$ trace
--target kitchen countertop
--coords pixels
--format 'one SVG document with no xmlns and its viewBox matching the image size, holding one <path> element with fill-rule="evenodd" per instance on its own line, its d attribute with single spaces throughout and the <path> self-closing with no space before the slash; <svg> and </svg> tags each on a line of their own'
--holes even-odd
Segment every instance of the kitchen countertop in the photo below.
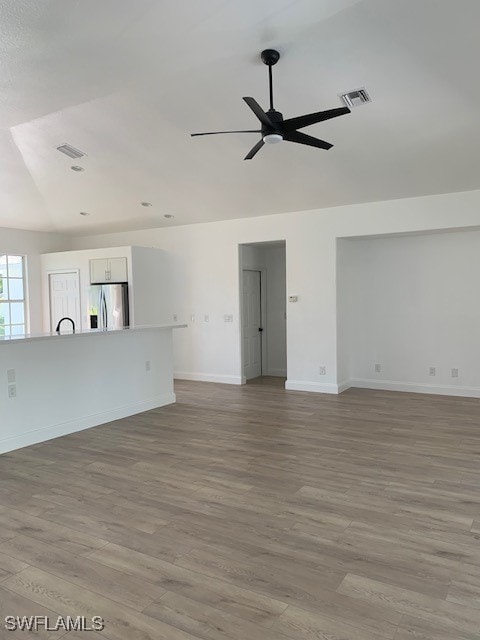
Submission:
<svg viewBox="0 0 480 640">
<path fill-rule="evenodd" d="M 131 326 L 120 329 L 106 330 L 98 329 L 78 330 L 74 333 L 66 331 L 58 335 L 56 332 L 19 335 L 13 336 L 0 336 L 0 345 L 4 344 L 21 343 L 49 339 L 72 339 L 90 336 L 101 336 L 113 334 L 130 333 L 140 331 L 167 330 L 179 328 L 186 328 L 188 324 L 161 324 L 157 325 L 153 325 Z"/>
</svg>

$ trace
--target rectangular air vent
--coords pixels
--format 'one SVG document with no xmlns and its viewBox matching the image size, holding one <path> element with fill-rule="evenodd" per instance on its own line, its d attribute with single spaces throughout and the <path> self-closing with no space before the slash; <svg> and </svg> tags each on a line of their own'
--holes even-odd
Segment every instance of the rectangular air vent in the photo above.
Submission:
<svg viewBox="0 0 480 640">
<path fill-rule="evenodd" d="M 365 88 L 355 90 L 339 95 L 347 107 L 351 108 L 359 106 L 365 103 L 371 102 L 371 99 Z"/>
<path fill-rule="evenodd" d="M 57 150 L 63 153 L 69 157 L 75 159 L 77 159 L 85 156 L 86 154 L 80 151 L 72 146 L 68 144 L 64 144 L 58 147 L 57 146 Z"/>
</svg>

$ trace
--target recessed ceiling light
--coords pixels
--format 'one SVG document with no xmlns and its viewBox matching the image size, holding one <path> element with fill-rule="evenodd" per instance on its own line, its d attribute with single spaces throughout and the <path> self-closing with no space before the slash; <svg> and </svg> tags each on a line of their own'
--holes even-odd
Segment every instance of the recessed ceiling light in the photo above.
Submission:
<svg viewBox="0 0 480 640">
<path fill-rule="evenodd" d="M 149 202 L 141 202 L 141 206 L 146 207 L 150 207 L 153 205 Z"/>
<path fill-rule="evenodd" d="M 173 219 L 174 217 L 174 215 L 170 214 L 164 214 L 164 218 L 169 219 Z"/>
<path fill-rule="evenodd" d="M 80 212 L 80 215 L 83 216 L 88 216 L 91 214 L 88 212 Z"/>
<path fill-rule="evenodd" d="M 72 165 L 74 166 L 71 166 L 71 170 L 78 172 L 83 172 L 84 170 L 84 168 L 80 166 L 76 165 Z"/>
</svg>

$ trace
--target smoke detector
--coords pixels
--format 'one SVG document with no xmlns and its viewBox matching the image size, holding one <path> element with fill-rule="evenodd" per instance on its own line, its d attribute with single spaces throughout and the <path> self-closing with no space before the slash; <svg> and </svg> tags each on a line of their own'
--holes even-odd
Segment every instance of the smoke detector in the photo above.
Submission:
<svg viewBox="0 0 480 640">
<path fill-rule="evenodd" d="M 57 150 L 71 158 L 77 159 L 85 156 L 86 154 L 79 150 L 68 144 L 64 144 L 57 147 L 56 146 Z"/>
<path fill-rule="evenodd" d="M 366 103 L 371 102 L 371 98 L 365 88 L 360 88 L 340 95 L 341 99 L 347 107 L 352 108 L 357 107 L 361 105 Z"/>
</svg>

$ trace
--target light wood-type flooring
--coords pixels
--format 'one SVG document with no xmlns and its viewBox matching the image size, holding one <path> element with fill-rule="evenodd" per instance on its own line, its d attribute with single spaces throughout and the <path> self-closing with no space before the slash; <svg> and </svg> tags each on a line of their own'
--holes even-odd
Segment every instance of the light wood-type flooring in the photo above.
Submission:
<svg viewBox="0 0 480 640">
<path fill-rule="evenodd" d="M 480 639 L 480 400 L 352 389 L 339 396 L 286 392 L 277 379 L 261 379 L 243 387 L 190 382 L 177 382 L 177 404 L 0 456 L 0 617 L 8 615 L 103 616 L 106 629 L 100 634 L 80 634 L 112 640 L 467 640 Z M 31 634 L 6 632 L 0 620 L 0 638 L 22 638 Z M 61 638 L 64 632 L 40 633 L 38 638 Z"/>
</svg>

